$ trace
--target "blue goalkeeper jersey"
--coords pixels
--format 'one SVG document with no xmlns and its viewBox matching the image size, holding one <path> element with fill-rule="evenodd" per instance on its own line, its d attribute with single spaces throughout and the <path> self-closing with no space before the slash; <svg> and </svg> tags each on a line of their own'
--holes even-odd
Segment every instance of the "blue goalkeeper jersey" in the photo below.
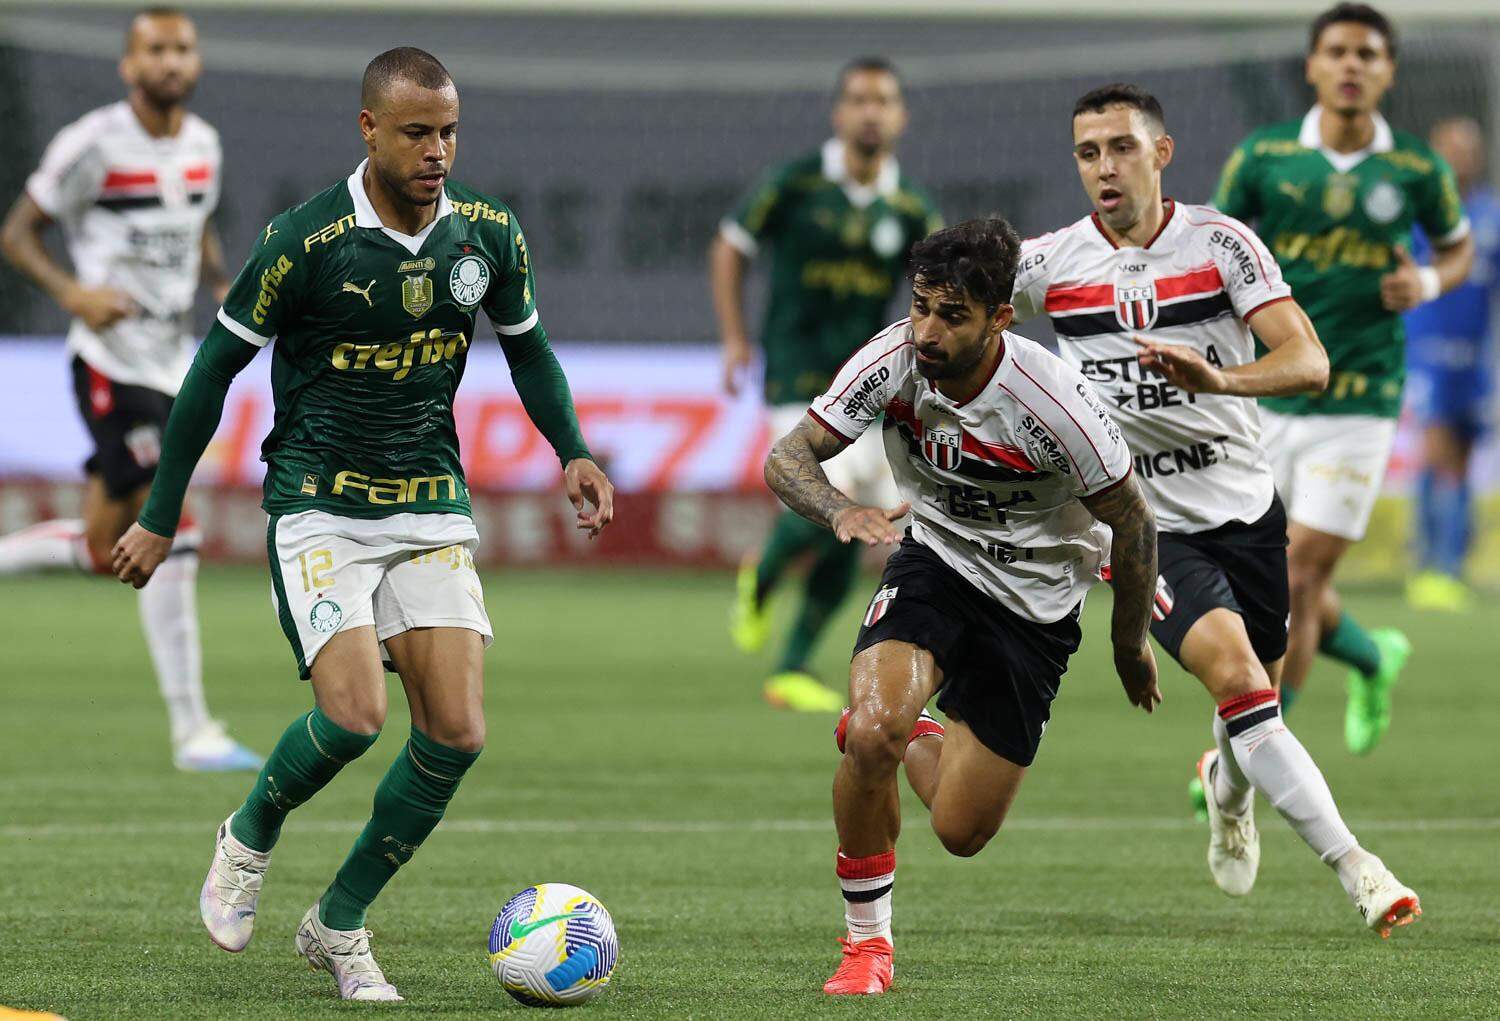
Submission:
<svg viewBox="0 0 1500 1021">
<path fill-rule="evenodd" d="M 1468 370 L 1485 368 L 1487 340 L 1494 326 L 1494 317 L 1500 310 L 1500 197 L 1486 187 L 1472 190 L 1464 201 L 1476 249 L 1473 269 L 1468 280 L 1450 292 L 1405 314 L 1409 361 L 1413 368 Z M 1420 263 L 1430 261 L 1431 245 L 1419 229 L 1413 233 L 1413 253 Z"/>
</svg>

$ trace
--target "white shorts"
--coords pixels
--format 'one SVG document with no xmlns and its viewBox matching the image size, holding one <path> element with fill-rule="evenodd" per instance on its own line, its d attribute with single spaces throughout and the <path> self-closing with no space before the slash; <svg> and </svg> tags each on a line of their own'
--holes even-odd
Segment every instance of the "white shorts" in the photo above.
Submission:
<svg viewBox="0 0 1500 1021">
<path fill-rule="evenodd" d="M 487 646 L 494 640 L 472 554 L 479 542 L 473 520 L 461 514 L 400 513 L 377 519 L 356 519 L 314 510 L 269 518 L 268 537 L 274 608 L 295 654 L 301 679 L 310 678 L 310 667 L 321 648 L 338 632 L 361 626 L 373 626 L 385 660 L 384 641 L 415 627 L 463 627 L 480 633 Z"/>
<path fill-rule="evenodd" d="M 886 457 L 880 424 L 876 422 L 853 444 L 821 465 L 831 484 L 850 498 L 865 505 L 889 508 L 901 501 Z M 805 404 L 776 405 L 770 409 L 770 418 L 774 439 L 778 439 L 792 430 L 808 410 Z"/>
<path fill-rule="evenodd" d="M 1270 462 L 1276 485 L 1292 522 L 1352 541 L 1362 540 L 1381 488 L 1396 433 L 1395 419 L 1363 415 L 1286 415 L 1260 408 L 1261 442 Z"/>
</svg>

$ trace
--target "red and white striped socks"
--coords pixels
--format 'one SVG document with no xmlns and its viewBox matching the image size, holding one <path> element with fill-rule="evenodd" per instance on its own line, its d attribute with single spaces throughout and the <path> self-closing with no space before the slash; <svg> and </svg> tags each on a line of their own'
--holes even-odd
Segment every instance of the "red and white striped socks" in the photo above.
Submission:
<svg viewBox="0 0 1500 1021">
<path fill-rule="evenodd" d="M 836 869 L 845 903 L 845 914 L 850 939 L 855 942 L 880 937 L 891 941 L 892 898 L 895 864 L 895 850 L 865 857 L 848 857 L 840 850 L 837 855 Z"/>
<path fill-rule="evenodd" d="M 1276 692 L 1268 689 L 1231 698 L 1219 705 L 1215 734 L 1218 739 L 1221 726 L 1239 773 L 1261 793 L 1326 864 L 1334 865 L 1360 846 L 1343 821 L 1322 773 L 1300 742 L 1284 725 Z M 1222 741 L 1220 767 L 1214 781 L 1216 802 L 1223 782 L 1232 801 L 1235 794 L 1235 773 L 1224 755 Z"/>
</svg>

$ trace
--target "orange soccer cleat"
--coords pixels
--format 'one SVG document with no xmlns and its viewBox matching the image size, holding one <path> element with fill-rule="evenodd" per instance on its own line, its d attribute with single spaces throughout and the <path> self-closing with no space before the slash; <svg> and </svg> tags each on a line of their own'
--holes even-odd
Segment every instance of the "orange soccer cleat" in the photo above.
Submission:
<svg viewBox="0 0 1500 1021">
<path fill-rule="evenodd" d="M 893 979 L 893 947 L 890 941 L 882 936 L 856 942 L 848 938 L 840 938 L 843 949 L 839 967 L 823 988 L 826 995 L 880 995 L 889 988 Z"/>
</svg>

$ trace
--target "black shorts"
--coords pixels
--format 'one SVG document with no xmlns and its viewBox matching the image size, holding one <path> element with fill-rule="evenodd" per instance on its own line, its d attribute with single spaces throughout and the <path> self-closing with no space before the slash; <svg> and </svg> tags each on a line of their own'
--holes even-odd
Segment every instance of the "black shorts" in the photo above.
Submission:
<svg viewBox="0 0 1500 1021">
<path fill-rule="evenodd" d="M 101 476 L 108 495 L 114 499 L 123 499 L 153 479 L 160 454 L 161 441 L 173 402 L 172 397 L 151 388 L 114 382 L 75 356 L 72 365 L 75 394 L 81 414 L 94 442 L 95 451 L 84 464 L 85 472 Z"/>
<path fill-rule="evenodd" d="M 1164 649 L 1179 661 L 1182 642 L 1195 622 L 1213 609 L 1224 607 L 1241 615 L 1257 658 L 1265 664 L 1279 659 L 1286 653 L 1289 606 L 1287 563 L 1287 515 L 1278 495 L 1265 514 L 1253 523 L 1234 521 L 1208 531 L 1190 534 L 1162 532 L 1158 539 L 1158 582 L 1150 631 Z"/>
<path fill-rule="evenodd" d="M 1078 606 L 1056 623 L 1039 623 L 1023 618 L 987 596 L 908 533 L 895 554 L 890 557 L 855 644 L 855 655 L 885 640 L 905 641 L 930 651 L 943 674 L 937 705 L 946 715 L 966 723 L 987 748 L 1020 767 L 1033 763 L 1066 663 L 1081 641 Z"/>
</svg>

